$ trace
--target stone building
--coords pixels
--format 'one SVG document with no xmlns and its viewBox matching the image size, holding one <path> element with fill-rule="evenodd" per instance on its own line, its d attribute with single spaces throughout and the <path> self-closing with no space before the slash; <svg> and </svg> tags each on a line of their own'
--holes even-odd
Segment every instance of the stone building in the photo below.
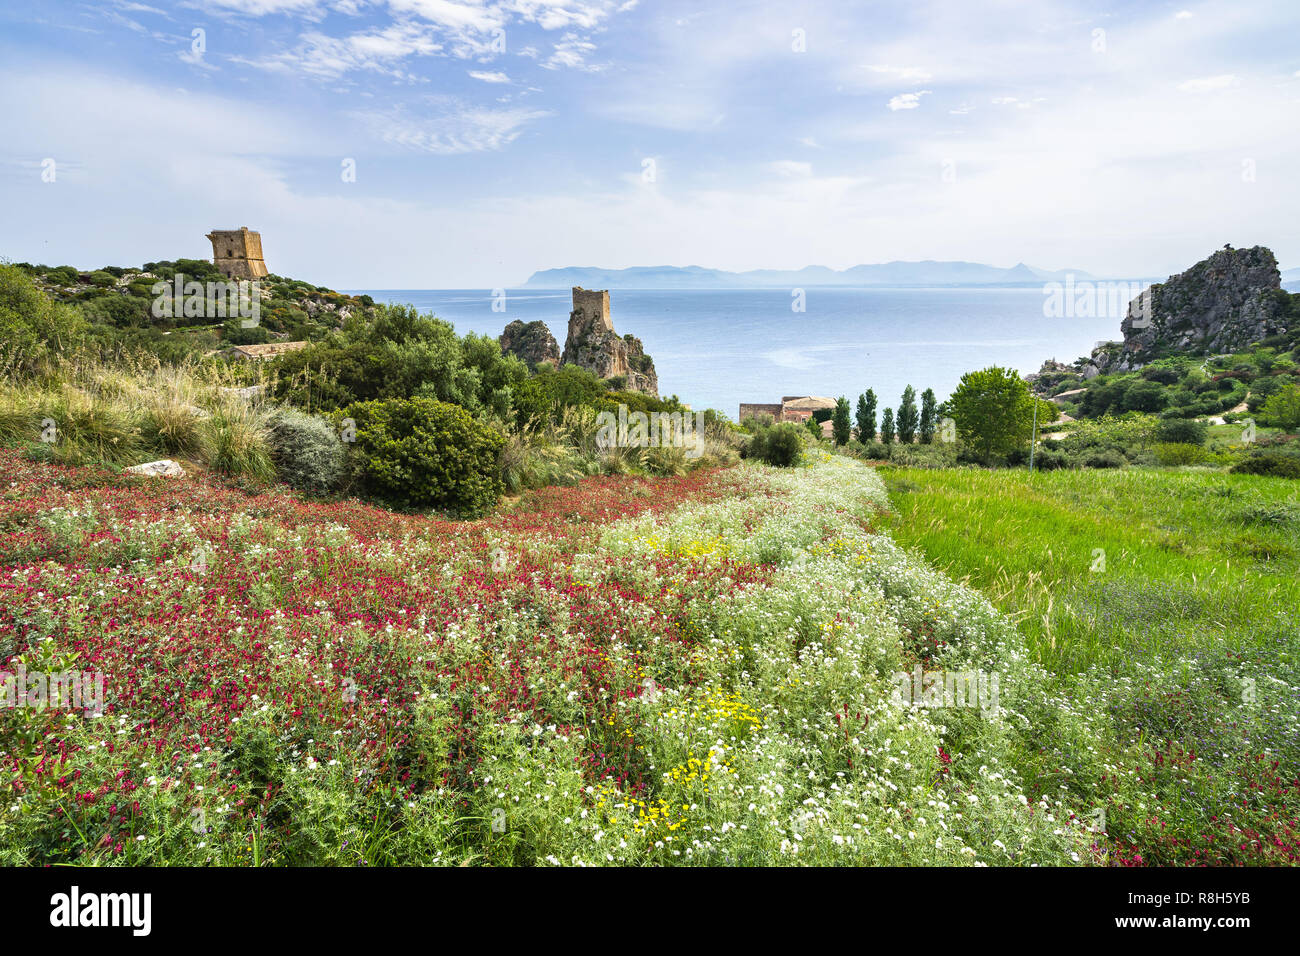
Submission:
<svg viewBox="0 0 1300 956">
<path fill-rule="evenodd" d="M 740 403 L 738 421 L 762 415 L 770 416 L 775 422 L 789 422 L 804 423 L 818 410 L 833 410 L 837 404 L 834 399 L 816 396 L 783 396 L 780 403 Z"/>
<path fill-rule="evenodd" d="M 227 278 L 242 279 L 257 279 L 268 275 L 268 270 L 264 261 L 260 234 L 244 226 L 237 230 L 214 230 L 205 236 L 212 242 L 214 264 Z"/>
</svg>

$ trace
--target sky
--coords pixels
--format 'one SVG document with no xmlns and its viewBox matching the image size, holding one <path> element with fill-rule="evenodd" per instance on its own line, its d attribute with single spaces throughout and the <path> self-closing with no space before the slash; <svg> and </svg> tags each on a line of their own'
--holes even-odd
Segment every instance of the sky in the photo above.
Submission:
<svg viewBox="0 0 1300 956">
<path fill-rule="evenodd" d="M 1300 264 L 1300 5 L 1293 0 L 1207 2 L 767 2 L 763 0 L 161 0 L 0 0 L 0 259 L 92 267 L 211 255 L 208 230 L 244 226 L 260 231 L 271 271 L 340 289 L 516 288 L 535 270 L 568 266 L 697 265 L 733 271 L 939 258 L 1084 270 L 1100 276 L 1168 276 L 1224 246 L 1270 245 L 1286 270 Z"/>
</svg>

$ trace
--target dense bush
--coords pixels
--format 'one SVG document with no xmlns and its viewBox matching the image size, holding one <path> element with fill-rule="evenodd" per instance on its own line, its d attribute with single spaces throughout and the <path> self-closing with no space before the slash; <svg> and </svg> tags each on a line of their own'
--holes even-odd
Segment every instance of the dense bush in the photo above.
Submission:
<svg viewBox="0 0 1300 956">
<path fill-rule="evenodd" d="M 1288 384 L 1273 393 L 1262 406 L 1260 410 L 1261 419 L 1267 424 L 1281 428 L 1285 431 L 1294 431 L 1300 427 L 1300 387 L 1295 384 Z"/>
<path fill-rule="evenodd" d="M 1292 452 L 1280 450 L 1257 451 L 1231 468 L 1231 472 L 1291 478 L 1300 478 L 1300 455 Z"/>
<path fill-rule="evenodd" d="M 417 507 L 436 507 L 467 516 L 484 514 L 497 504 L 503 489 L 497 461 L 504 441 L 499 431 L 474 419 L 463 407 L 425 398 L 356 402 L 332 416 L 337 424 L 355 429 L 350 450 L 352 472 L 366 491 L 389 502 Z"/>
<path fill-rule="evenodd" d="M 1107 449 L 1093 452 L 1085 456 L 1084 463 L 1086 467 L 1102 469 L 1109 468 L 1121 468 L 1129 463 L 1123 454 L 1114 449 Z"/>
<path fill-rule="evenodd" d="M 1072 462 L 1066 453 L 1058 449 L 1044 448 L 1037 453 L 1034 460 L 1035 469 L 1049 471 L 1070 467 Z"/>
<path fill-rule="evenodd" d="M 743 457 L 758 460 L 779 467 L 789 467 L 795 465 L 801 459 L 804 447 L 804 439 L 800 432 L 799 426 L 789 422 L 774 425 L 756 424 L 754 433 L 742 451 Z"/>
<path fill-rule="evenodd" d="M 1204 444 L 1208 433 L 1208 426 L 1204 423 L 1189 419 L 1174 418 L 1161 421 L 1156 427 L 1154 435 L 1156 441 L 1162 443 L 1173 443 L 1199 446 Z"/>
<path fill-rule="evenodd" d="M 70 351 L 84 339 L 88 327 L 81 314 L 74 307 L 56 303 L 37 288 L 28 274 L 20 268 L 0 263 L 0 355 L 12 373 L 37 372 L 47 367 L 51 362 Z"/>
<path fill-rule="evenodd" d="M 334 428 L 326 421 L 286 406 L 277 409 L 270 417 L 268 423 L 268 445 L 280 478 L 295 488 L 312 493 L 321 494 L 335 489 L 342 478 L 345 460 L 343 446 Z"/>
<path fill-rule="evenodd" d="M 1215 455 L 1198 443 L 1169 441 L 1157 443 L 1154 447 L 1155 459 L 1160 465 L 1171 466 L 1180 466 L 1211 463 L 1217 460 Z"/>
<path fill-rule="evenodd" d="M 426 398 L 461 405 L 475 412 L 487 411 L 503 418 L 511 412 L 513 389 L 527 378 L 527 368 L 516 357 L 503 355 L 496 339 L 470 334 L 459 338 L 450 323 L 422 314 L 410 306 L 379 306 L 373 318 L 352 315 L 341 330 L 323 341 L 280 357 L 276 397 L 300 407 L 333 411 L 355 402 L 399 398 Z"/>
</svg>

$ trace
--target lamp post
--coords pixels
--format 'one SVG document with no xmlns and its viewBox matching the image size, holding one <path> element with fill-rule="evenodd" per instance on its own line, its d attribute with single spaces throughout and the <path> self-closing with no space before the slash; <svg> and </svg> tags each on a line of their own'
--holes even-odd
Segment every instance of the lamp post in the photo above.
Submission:
<svg viewBox="0 0 1300 956">
<path fill-rule="evenodd" d="M 1034 465 L 1036 445 L 1038 402 L 1037 398 L 1031 393 L 1031 399 L 1033 402 L 1033 425 L 1031 441 L 1031 455 L 1029 465 L 1029 469 L 1032 474 L 1034 469 Z"/>
</svg>

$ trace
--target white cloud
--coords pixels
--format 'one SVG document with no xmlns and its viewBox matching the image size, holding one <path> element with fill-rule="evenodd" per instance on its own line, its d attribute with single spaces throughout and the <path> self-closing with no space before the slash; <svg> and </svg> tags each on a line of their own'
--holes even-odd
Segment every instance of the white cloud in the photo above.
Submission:
<svg viewBox="0 0 1300 956">
<path fill-rule="evenodd" d="M 430 98 L 429 115 L 412 116 L 409 109 L 396 108 L 383 112 L 356 112 L 350 114 L 384 142 L 439 155 L 454 155 L 503 149 L 520 136 L 529 123 L 550 115 L 548 111 L 522 108 L 502 109 L 483 108 L 444 98 Z"/>
<path fill-rule="evenodd" d="M 893 97 L 888 101 L 887 108 L 892 111 L 915 109 L 920 105 L 920 98 L 925 95 L 929 95 L 932 91 L 926 90 L 922 91 L 900 94 Z"/>
<path fill-rule="evenodd" d="M 625 12 L 637 6 L 635 1 L 620 4 L 614 0 L 508 0 L 505 7 L 525 21 L 535 22 L 544 29 L 550 30 L 574 28 L 590 30 L 597 27 L 616 12 Z"/>
<path fill-rule="evenodd" d="M 1240 86 L 1240 80 L 1235 74 L 1221 74 L 1200 78 L 1191 79 L 1177 85 L 1180 91 L 1195 93 L 1211 92 Z"/>
<path fill-rule="evenodd" d="M 787 160 L 781 160 L 766 164 L 769 170 L 779 176 L 789 178 L 797 177 L 801 178 L 812 176 L 812 166 L 810 162 Z"/>
<path fill-rule="evenodd" d="M 495 84 L 508 84 L 510 81 L 509 77 L 503 72 L 497 71 L 492 72 L 486 71 L 468 71 L 468 75 L 472 78 L 485 82 Z"/>
<path fill-rule="evenodd" d="M 900 67 L 896 66 L 872 64 L 862 68 L 871 73 L 882 75 L 890 81 L 913 82 L 925 82 L 932 79 L 932 74 L 926 70 L 918 67 Z"/>
<path fill-rule="evenodd" d="M 400 62 L 411 56 L 426 56 L 441 53 L 444 49 L 430 29 L 409 22 L 392 25 L 382 30 L 373 30 L 336 38 L 317 31 L 304 33 L 295 49 L 257 59 L 230 57 L 233 61 L 276 72 L 299 72 L 322 78 L 333 78 L 354 70 L 373 71 L 394 75 L 400 75 Z"/>
<path fill-rule="evenodd" d="M 220 69 L 212 63 L 206 58 L 204 54 L 190 49 L 185 49 L 177 54 L 179 60 L 195 68 L 206 71 L 216 71 Z"/>
<path fill-rule="evenodd" d="M 541 64 L 547 69 L 572 68 L 594 72 L 598 72 L 605 67 L 592 65 L 587 62 L 588 58 L 596 49 L 596 45 L 589 40 L 572 33 L 566 34 L 554 45 L 552 55 Z"/>
<path fill-rule="evenodd" d="M 1191 12 L 1186 10 L 1181 10 L 1175 14 L 1175 19 L 1190 19 L 1195 15 Z"/>
<path fill-rule="evenodd" d="M 506 17 L 497 6 L 480 3 L 458 3 L 451 0 L 387 0 L 393 13 L 414 15 L 448 30 L 469 31 L 485 34 L 505 26 Z"/>
<path fill-rule="evenodd" d="M 316 11 L 319 6 L 318 0 L 203 0 L 203 6 L 216 12 L 225 12 L 255 17 L 287 13 L 308 13 Z"/>
</svg>

